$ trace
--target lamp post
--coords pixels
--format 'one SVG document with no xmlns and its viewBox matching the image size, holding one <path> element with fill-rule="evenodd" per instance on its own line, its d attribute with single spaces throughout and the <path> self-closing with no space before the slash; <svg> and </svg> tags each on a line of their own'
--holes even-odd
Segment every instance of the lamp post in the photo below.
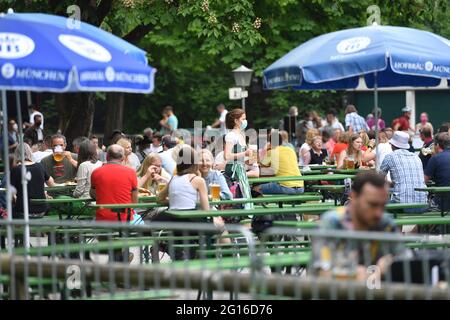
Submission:
<svg viewBox="0 0 450 320">
<path fill-rule="evenodd" d="M 242 87 L 241 97 L 242 101 L 242 108 L 245 112 L 245 98 L 248 94 L 246 90 L 245 92 L 245 87 L 246 87 L 250 86 L 253 70 L 252 70 L 248 68 L 243 65 L 232 71 L 234 76 L 236 85 L 240 87 Z"/>
</svg>

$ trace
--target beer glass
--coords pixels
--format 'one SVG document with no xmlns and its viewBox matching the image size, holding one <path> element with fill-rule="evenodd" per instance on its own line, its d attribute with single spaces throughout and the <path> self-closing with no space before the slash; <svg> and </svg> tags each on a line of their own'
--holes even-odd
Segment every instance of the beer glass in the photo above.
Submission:
<svg viewBox="0 0 450 320">
<path fill-rule="evenodd" d="M 64 158 L 65 157 L 63 148 L 60 146 L 56 146 L 53 151 L 53 159 L 57 162 L 61 162 Z"/>
</svg>

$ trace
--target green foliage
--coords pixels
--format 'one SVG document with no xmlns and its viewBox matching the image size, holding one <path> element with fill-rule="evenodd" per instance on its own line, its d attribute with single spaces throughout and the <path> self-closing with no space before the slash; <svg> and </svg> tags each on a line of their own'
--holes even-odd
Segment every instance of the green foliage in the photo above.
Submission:
<svg viewBox="0 0 450 320">
<path fill-rule="evenodd" d="M 338 30 L 366 25 L 368 17 L 367 7 L 374 4 L 380 7 L 382 24 L 414 27 L 432 31 L 445 37 L 450 38 L 450 2 L 446 0 L 257 0 L 116 0 L 100 27 L 123 38 L 139 26 L 147 26 L 149 31 L 136 42 L 147 51 L 150 64 L 158 69 L 156 77 L 156 89 L 154 95 L 126 95 L 125 130 L 135 132 L 146 126 L 157 126 L 162 107 L 168 103 L 174 106 L 182 126 L 191 127 L 193 120 L 202 120 L 209 124 L 215 117 L 215 106 L 221 101 L 230 106 L 241 103 L 228 101 L 228 88 L 234 86 L 231 70 L 243 64 L 255 70 L 255 81 L 249 91 L 249 98 L 247 102 L 249 117 L 255 126 L 276 126 L 279 119 L 286 113 L 289 106 L 296 105 L 302 110 L 315 109 L 320 112 L 332 106 L 342 108 L 343 94 L 334 92 L 296 92 L 291 90 L 272 92 L 261 91 L 261 78 L 263 70 L 290 50 L 315 36 Z M 90 15 L 95 14 L 91 7 L 92 1 L 59 1 L 27 0 L 17 1 L 1 0 L 0 9 L 5 12 L 8 7 L 13 7 L 18 11 L 41 11 L 64 15 L 66 6 L 78 3 L 85 14 L 82 19 L 89 21 L 93 19 Z M 101 104 L 105 96 L 98 94 L 97 98 Z M 105 0 L 98 0 L 97 7 Z"/>
</svg>

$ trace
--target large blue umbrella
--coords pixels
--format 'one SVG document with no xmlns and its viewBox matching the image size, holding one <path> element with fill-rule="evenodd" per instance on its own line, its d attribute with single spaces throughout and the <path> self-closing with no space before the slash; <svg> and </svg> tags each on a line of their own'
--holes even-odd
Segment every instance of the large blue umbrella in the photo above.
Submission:
<svg viewBox="0 0 450 320">
<path fill-rule="evenodd" d="M 0 88 L 2 92 L 4 163 L 7 194 L 7 205 L 8 217 L 12 220 L 11 197 L 11 190 L 8 158 L 6 94 L 6 90 L 22 90 L 51 92 L 106 91 L 141 93 L 151 93 L 154 88 L 154 77 L 156 69 L 149 66 L 144 51 L 109 33 L 86 23 L 80 23 L 79 28 L 75 28 L 69 19 L 45 14 L 23 14 L 9 13 L 0 15 Z M 24 220 L 28 220 L 27 182 L 23 151 L 21 152 L 22 172 L 22 183 L 24 195 Z M 20 141 L 23 145 L 20 106 L 17 102 Z M 25 244 L 28 245 L 28 230 L 25 230 Z M 8 229 L 8 242 L 13 238 Z"/>
<path fill-rule="evenodd" d="M 345 89 L 354 89 L 364 81 L 368 88 L 374 88 L 374 107 L 378 110 L 378 87 L 416 86 L 438 86 L 443 79 L 450 79 L 450 40 L 427 31 L 403 27 L 381 26 L 375 24 L 371 26 L 351 29 L 329 33 L 312 39 L 299 46 L 291 51 L 264 70 L 263 83 L 264 88 L 269 90 L 286 88 L 291 87 L 298 90 Z M 376 126 L 377 149 L 378 147 L 378 126 Z M 378 123 L 378 112 L 375 112 L 375 123 Z M 377 155 L 376 165 L 380 164 Z"/>
<path fill-rule="evenodd" d="M 374 25 L 366 27 L 344 30 L 327 34 L 311 39 L 288 53 L 264 70 L 264 89 L 279 89 L 290 87 L 301 90 L 336 89 L 350 89 L 357 88 L 361 75 L 369 88 L 380 87 L 411 86 L 438 86 L 442 78 L 450 79 L 450 40 L 429 32 L 405 27 L 383 26 Z M 376 84 L 374 78 L 375 72 L 377 76 Z"/>
</svg>

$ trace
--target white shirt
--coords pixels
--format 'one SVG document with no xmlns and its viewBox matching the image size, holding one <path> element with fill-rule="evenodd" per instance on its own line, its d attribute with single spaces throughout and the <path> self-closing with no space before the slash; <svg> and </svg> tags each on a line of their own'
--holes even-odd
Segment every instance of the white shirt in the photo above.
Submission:
<svg viewBox="0 0 450 320">
<path fill-rule="evenodd" d="M 173 152 L 173 148 L 171 149 L 169 149 L 158 154 L 160 157 L 162 161 L 162 166 L 171 176 L 174 174 L 176 167 L 176 162 L 173 158 L 172 156 Z"/>
<path fill-rule="evenodd" d="M 163 150 L 162 146 L 156 146 L 156 147 L 152 144 L 151 143 L 150 147 L 145 149 L 144 151 L 147 155 L 151 153 L 158 153 L 162 151 Z"/>
<path fill-rule="evenodd" d="M 380 166 L 383 162 L 383 161 L 386 156 L 387 155 L 393 152 L 392 148 L 390 144 L 391 143 L 385 142 L 387 143 L 379 143 L 378 146 L 378 165 Z M 386 177 L 388 181 L 391 181 L 390 177 L 390 173 L 387 173 Z M 376 155 L 377 151 L 377 148 L 374 148 L 373 151 Z"/>
<path fill-rule="evenodd" d="M 42 122 L 40 127 L 43 131 L 44 127 L 44 118 L 42 113 L 38 111 L 34 111 L 30 116 L 29 123 L 34 124 L 34 116 L 36 115 L 40 115 L 42 120 Z"/>
<path fill-rule="evenodd" d="M 226 116 L 228 112 L 225 108 L 221 113 L 220 116 L 219 120 L 220 122 L 220 133 L 222 134 L 226 134 L 227 131 L 225 123 L 226 117 Z"/>
<path fill-rule="evenodd" d="M 90 198 L 91 180 L 91 176 L 93 171 L 103 165 L 102 161 L 97 161 L 95 164 L 90 161 L 85 161 L 79 165 L 77 172 L 76 181 L 77 181 L 77 185 L 73 193 L 73 196 L 79 198 Z"/>
<path fill-rule="evenodd" d="M 35 162 L 39 162 L 44 158 L 53 153 L 52 149 L 48 149 L 44 151 L 37 151 L 32 154 L 33 160 Z"/>
<path fill-rule="evenodd" d="M 303 162 L 302 151 L 304 150 L 308 151 L 312 149 L 311 148 L 306 142 L 300 147 L 299 154 L 299 165 L 303 165 L 304 164 Z"/>
</svg>

